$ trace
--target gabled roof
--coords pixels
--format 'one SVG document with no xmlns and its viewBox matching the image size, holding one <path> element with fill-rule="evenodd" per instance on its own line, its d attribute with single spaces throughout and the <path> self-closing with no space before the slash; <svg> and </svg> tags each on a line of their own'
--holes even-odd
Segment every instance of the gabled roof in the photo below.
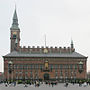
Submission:
<svg viewBox="0 0 90 90">
<path fill-rule="evenodd" d="M 65 58 L 63 57 L 67 58 L 65 57 L 70 58 L 88 58 L 76 52 L 68 53 L 46 53 L 48 54 L 40 53 L 32 53 L 34 54 L 30 53 L 22 53 L 15 51 L 12 52 L 4 56 L 5 57 L 61 57 Z"/>
</svg>

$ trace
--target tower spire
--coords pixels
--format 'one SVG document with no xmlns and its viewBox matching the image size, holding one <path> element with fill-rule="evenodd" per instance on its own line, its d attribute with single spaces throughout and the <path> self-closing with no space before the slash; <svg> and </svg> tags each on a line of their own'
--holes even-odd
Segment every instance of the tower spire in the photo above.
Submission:
<svg viewBox="0 0 90 90">
<path fill-rule="evenodd" d="M 13 21 L 12 25 L 10 29 L 13 30 L 19 30 L 18 24 L 19 26 L 18 21 L 18 19 L 16 10 L 16 6 L 15 4 L 15 9 L 13 17 Z"/>
<path fill-rule="evenodd" d="M 73 40 L 71 38 L 71 48 L 74 48 Z"/>
</svg>

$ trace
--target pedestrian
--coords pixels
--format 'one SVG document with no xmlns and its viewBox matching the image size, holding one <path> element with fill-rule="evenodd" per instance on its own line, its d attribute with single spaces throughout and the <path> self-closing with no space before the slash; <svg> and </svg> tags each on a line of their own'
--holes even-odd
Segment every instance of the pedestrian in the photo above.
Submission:
<svg viewBox="0 0 90 90">
<path fill-rule="evenodd" d="M 6 88 L 8 85 L 6 81 L 5 86 Z"/>
<path fill-rule="evenodd" d="M 14 88 L 16 85 L 16 80 L 14 83 Z"/>
<path fill-rule="evenodd" d="M 86 81 L 85 83 L 84 81 L 84 87 L 88 86 L 87 85 Z"/>
<path fill-rule="evenodd" d="M 49 85 L 50 88 L 50 82 L 48 83 Z"/>
<path fill-rule="evenodd" d="M 53 86 L 53 82 L 51 82 L 52 88 Z"/>
<path fill-rule="evenodd" d="M 27 87 L 27 85 L 25 81 L 24 87 Z"/>
<path fill-rule="evenodd" d="M 65 85 L 65 87 L 68 87 L 68 82 L 66 82 Z"/>
</svg>

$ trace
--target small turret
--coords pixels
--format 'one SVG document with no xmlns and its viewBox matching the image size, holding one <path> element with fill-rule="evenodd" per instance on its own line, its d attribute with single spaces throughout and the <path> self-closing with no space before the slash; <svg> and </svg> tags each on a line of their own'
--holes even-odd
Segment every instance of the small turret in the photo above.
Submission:
<svg viewBox="0 0 90 90">
<path fill-rule="evenodd" d="M 73 40 L 71 40 L 71 47 L 73 50 L 74 47 Z"/>
</svg>

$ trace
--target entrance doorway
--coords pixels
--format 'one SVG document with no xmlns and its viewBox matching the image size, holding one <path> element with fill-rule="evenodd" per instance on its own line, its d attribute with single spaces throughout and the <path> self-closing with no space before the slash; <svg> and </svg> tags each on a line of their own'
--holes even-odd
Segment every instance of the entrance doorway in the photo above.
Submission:
<svg viewBox="0 0 90 90">
<path fill-rule="evenodd" d="M 46 73 L 44 75 L 44 80 L 49 80 L 49 75 L 50 74 Z"/>
</svg>

